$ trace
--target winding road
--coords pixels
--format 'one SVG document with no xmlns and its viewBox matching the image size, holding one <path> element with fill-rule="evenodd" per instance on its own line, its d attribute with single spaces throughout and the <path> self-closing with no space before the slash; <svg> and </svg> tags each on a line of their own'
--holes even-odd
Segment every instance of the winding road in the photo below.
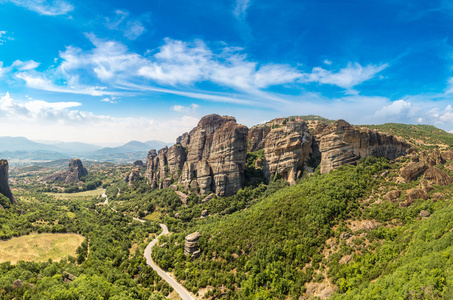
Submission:
<svg viewBox="0 0 453 300">
<path fill-rule="evenodd" d="M 151 257 L 151 252 L 152 248 L 157 242 L 160 236 L 168 234 L 168 229 L 166 225 L 160 224 L 162 229 L 162 233 L 149 243 L 144 252 L 144 257 L 145 255 L 147 265 L 150 265 L 158 274 L 162 278 L 177 291 L 180 296 L 182 300 L 195 300 L 185 288 L 174 279 L 168 273 L 164 271 L 156 264 L 154 262 Z"/>
<path fill-rule="evenodd" d="M 146 261 L 147 265 L 151 266 L 158 274 L 164 280 L 177 291 L 180 296 L 182 300 L 195 300 L 185 288 L 174 279 L 168 273 L 164 271 L 156 264 L 154 262 L 151 257 L 151 251 L 153 246 L 157 243 L 160 236 L 168 234 L 168 229 L 166 225 L 160 224 L 162 229 L 162 233 L 149 243 L 145 249 L 144 254 Z M 108 199 L 104 189 L 104 193 L 100 197 L 107 199 L 102 203 L 105 205 L 109 205 Z M 146 221 L 135 217 L 132 219 L 143 223 Z M 111 207 L 111 210 L 118 212 L 118 211 Z"/>
</svg>

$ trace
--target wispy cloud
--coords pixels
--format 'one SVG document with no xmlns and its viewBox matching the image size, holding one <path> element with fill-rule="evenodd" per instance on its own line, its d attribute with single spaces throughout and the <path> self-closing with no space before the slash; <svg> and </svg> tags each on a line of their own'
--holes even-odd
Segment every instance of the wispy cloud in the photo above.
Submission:
<svg viewBox="0 0 453 300">
<path fill-rule="evenodd" d="M 15 78 L 25 81 L 28 87 L 56 92 L 83 94 L 98 96 L 114 96 L 126 92 L 153 91 L 212 101 L 249 104 L 257 101 L 284 102 L 286 97 L 269 91 L 269 87 L 278 86 L 288 89 L 300 90 L 301 85 L 314 82 L 338 86 L 350 92 L 353 88 L 370 79 L 388 66 L 387 64 L 362 66 L 358 63 L 351 63 L 337 72 L 319 67 L 313 68 L 311 72 L 305 72 L 288 64 L 268 63 L 264 64 L 249 60 L 242 48 L 233 47 L 211 48 L 200 40 L 187 42 L 165 38 L 163 45 L 151 55 L 144 56 L 133 52 L 120 42 L 100 39 L 93 34 L 86 34 L 94 46 L 90 51 L 70 46 L 60 53 L 61 63 L 54 68 L 43 72 L 34 70 L 39 64 L 35 62 L 17 62 L 15 66 L 18 71 L 14 74 Z M 213 84 L 222 88 L 225 92 L 220 94 L 213 89 L 204 89 L 205 83 Z"/>
<path fill-rule="evenodd" d="M 318 82 L 322 84 L 326 84 L 335 85 L 349 90 L 358 85 L 372 78 L 377 74 L 389 66 L 388 64 L 374 65 L 370 65 L 363 67 L 358 63 L 353 63 L 349 62 L 347 67 L 341 69 L 337 72 L 334 72 L 318 67 L 313 68 L 312 72 L 304 75 L 301 81 L 304 82 Z"/>
<path fill-rule="evenodd" d="M 129 12 L 122 10 L 115 10 L 115 17 L 105 17 L 105 25 L 108 29 L 121 31 L 125 37 L 131 40 L 135 40 L 147 30 L 140 20 L 130 17 Z"/>
<path fill-rule="evenodd" d="M 49 0 L 51 1 L 45 0 L 1 0 L 1 2 L 10 2 L 18 6 L 20 6 L 32 11 L 34 11 L 42 15 L 54 16 L 59 15 L 63 15 L 68 13 L 72 11 L 74 7 L 70 2 L 62 0 Z"/>
<path fill-rule="evenodd" d="M 236 3 L 236 5 L 233 11 L 233 15 L 237 18 L 243 20 L 241 19 L 245 19 L 247 12 L 247 10 L 251 3 L 251 0 L 237 0 Z"/>
<path fill-rule="evenodd" d="M 14 38 L 10 36 L 7 36 L 7 31 L 0 31 L 0 46 L 4 44 L 6 41 L 10 40 L 14 40 Z"/>
<path fill-rule="evenodd" d="M 115 104 L 117 103 L 116 99 L 118 98 L 114 97 L 111 97 L 109 98 L 107 97 L 100 100 L 100 101 L 108 103 Z"/>
</svg>

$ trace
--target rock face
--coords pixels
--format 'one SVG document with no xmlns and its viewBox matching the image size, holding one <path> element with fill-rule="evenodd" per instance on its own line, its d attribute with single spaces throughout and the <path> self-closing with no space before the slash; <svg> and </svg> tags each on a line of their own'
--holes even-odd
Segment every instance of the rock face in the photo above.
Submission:
<svg viewBox="0 0 453 300">
<path fill-rule="evenodd" d="M 307 126 L 304 121 L 289 121 L 283 126 L 272 129 L 267 135 L 264 141 L 264 150 L 265 158 L 263 164 L 263 172 L 268 181 L 276 174 L 280 174 L 282 178 L 293 184 L 303 171 L 303 167 L 306 165 L 312 151 L 313 138 L 310 134 Z"/>
<path fill-rule="evenodd" d="M 72 159 L 68 166 L 68 169 L 64 172 L 52 175 L 45 178 L 44 180 L 49 181 L 56 181 L 63 182 L 66 184 L 74 183 L 78 183 L 80 180 L 81 176 L 85 176 L 89 173 L 83 165 L 80 159 L 76 158 Z"/>
<path fill-rule="evenodd" d="M 260 150 L 264 148 L 264 140 L 268 134 L 271 130 L 272 129 L 268 126 L 253 126 L 249 131 L 247 141 L 248 139 L 248 152 L 254 152 Z"/>
<path fill-rule="evenodd" d="M 329 171 L 345 164 L 356 164 L 360 158 L 369 156 L 384 157 L 388 159 L 394 159 L 405 154 L 410 147 L 406 142 L 393 136 L 381 133 L 377 131 L 366 129 L 361 130 L 357 127 L 351 125 L 347 122 L 343 120 L 339 120 L 334 123 L 327 126 L 319 133 L 319 150 L 321 154 L 321 173 L 324 174 L 329 172 Z"/>
<path fill-rule="evenodd" d="M 371 156 L 381 156 L 392 159 L 406 154 L 411 148 L 406 142 L 389 135 L 351 125 L 345 121 L 339 120 L 331 124 L 307 123 L 301 117 L 279 118 L 258 126 L 253 127 L 249 130 L 245 126 L 237 124 L 233 117 L 214 115 L 204 116 L 195 128 L 177 138 L 176 144 L 169 148 L 164 148 L 158 151 L 152 149 L 147 156 L 145 176 L 149 181 L 152 188 L 162 188 L 178 184 L 185 188 L 201 195 L 208 195 L 211 191 L 218 196 L 228 196 L 236 194 L 244 185 L 245 162 L 247 153 L 264 149 L 264 158 L 259 158 L 255 163 L 255 169 L 261 169 L 268 182 L 277 174 L 292 184 L 306 172 L 312 172 L 317 163 L 321 162 L 321 172 L 326 173 L 344 164 L 356 164 L 360 158 Z"/>
<path fill-rule="evenodd" d="M 10 199 L 11 203 L 16 204 L 17 204 L 17 202 L 14 197 L 10 189 L 8 181 L 8 176 L 9 168 L 8 161 L 1 158 L 0 163 L 0 193 Z"/>
<path fill-rule="evenodd" d="M 200 255 L 200 251 L 198 248 L 198 241 L 201 236 L 200 231 L 199 233 L 198 231 L 193 233 L 186 236 L 185 239 L 184 252 L 185 256 L 192 255 L 192 258 L 196 258 Z"/>
<path fill-rule="evenodd" d="M 244 178 L 245 162 L 247 151 L 247 127 L 237 124 L 233 117 L 214 115 L 209 115 L 202 118 L 195 128 L 177 139 L 177 144 L 169 148 L 160 149 L 158 155 L 154 149 L 148 153 L 145 175 L 149 180 L 153 188 L 162 188 L 166 185 L 177 182 L 187 188 L 204 195 L 214 191 L 218 196 L 228 196 L 233 195 L 244 186 Z"/>
<path fill-rule="evenodd" d="M 400 175 L 408 182 L 415 180 L 428 169 L 428 166 L 423 162 L 411 162 L 405 167 L 401 170 Z"/>
<path fill-rule="evenodd" d="M 140 178 L 140 171 L 139 167 L 135 167 L 130 173 L 126 175 L 125 182 L 126 183 L 128 183 L 128 186 L 131 187 L 133 182 Z"/>
<path fill-rule="evenodd" d="M 133 162 L 133 167 L 136 168 L 134 167 L 139 167 L 139 168 L 144 166 L 144 164 L 142 160 L 137 160 Z"/>
<path fill-rule="evenodd" d="M 437 185 L 441 185 L 444 186 L 453 183 L 453 178 L 452 178 L 444 172 L 441 170 L 435 167 L 429 167 L 424 174 L 423 178 Z"/>
</svg>

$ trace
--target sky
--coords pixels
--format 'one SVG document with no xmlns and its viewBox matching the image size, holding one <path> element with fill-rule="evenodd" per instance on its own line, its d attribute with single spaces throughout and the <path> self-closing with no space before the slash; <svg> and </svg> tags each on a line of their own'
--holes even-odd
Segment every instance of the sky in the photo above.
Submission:
<svg viewBox="0 0 453 300">
<path fill-rule="evenodd" d="M 453 134 L 453 1 L 388 0 L 376 1 L 338 0 L 195 0 L 110 1 L 62 0 L 0 0 L 0 136 L 23 136 L 33 140 L 75 141 L 106 145 L 120 144 L 133 140 L 174 142 L 175 138 L 194 127 L 202 116 L 213 113 L 234 116 L 240 124 L 251 126 L 279 117 L 314 114 L 333 119 L 344 119 L 353 124 L 379 124 L 389 122 L 435 125 Z"/>
</svg>

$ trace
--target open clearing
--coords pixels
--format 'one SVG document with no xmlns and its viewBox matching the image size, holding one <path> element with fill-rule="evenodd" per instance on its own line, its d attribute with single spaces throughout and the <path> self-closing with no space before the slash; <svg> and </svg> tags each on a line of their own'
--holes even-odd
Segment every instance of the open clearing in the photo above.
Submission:
<svg viewBox="0 0 453 300">
<path fill-rule="evenodd" d="M 54 261 L 58 261 L 70 255 L 76 257 L 76 250 L 78 246 L 80 246 L 84 239 L 82 235 L 70 233 L 58 233 L 54 234 L 50 233 L 43 233 L 41 234 L 32 234 L 24 236 L 12 238 L 5 241 L 0 241 L 0 263 L 11 261 L 11 263 L 17 263 L 19 260 L 41 262 L 46 261 L 50 258 Z"/>
<path fill-rule="evenodd" d="M 104 189 L 96 189 L 98 190 L 93 190 L 75 193 L 45 193 L 48 195 L 54 196 L 56 199 L 61 200 L 75 199 L 79 199 L 82 197 L 89 197 L 89 198 L 101 196 L 104 191 Z"/>
</svg>

